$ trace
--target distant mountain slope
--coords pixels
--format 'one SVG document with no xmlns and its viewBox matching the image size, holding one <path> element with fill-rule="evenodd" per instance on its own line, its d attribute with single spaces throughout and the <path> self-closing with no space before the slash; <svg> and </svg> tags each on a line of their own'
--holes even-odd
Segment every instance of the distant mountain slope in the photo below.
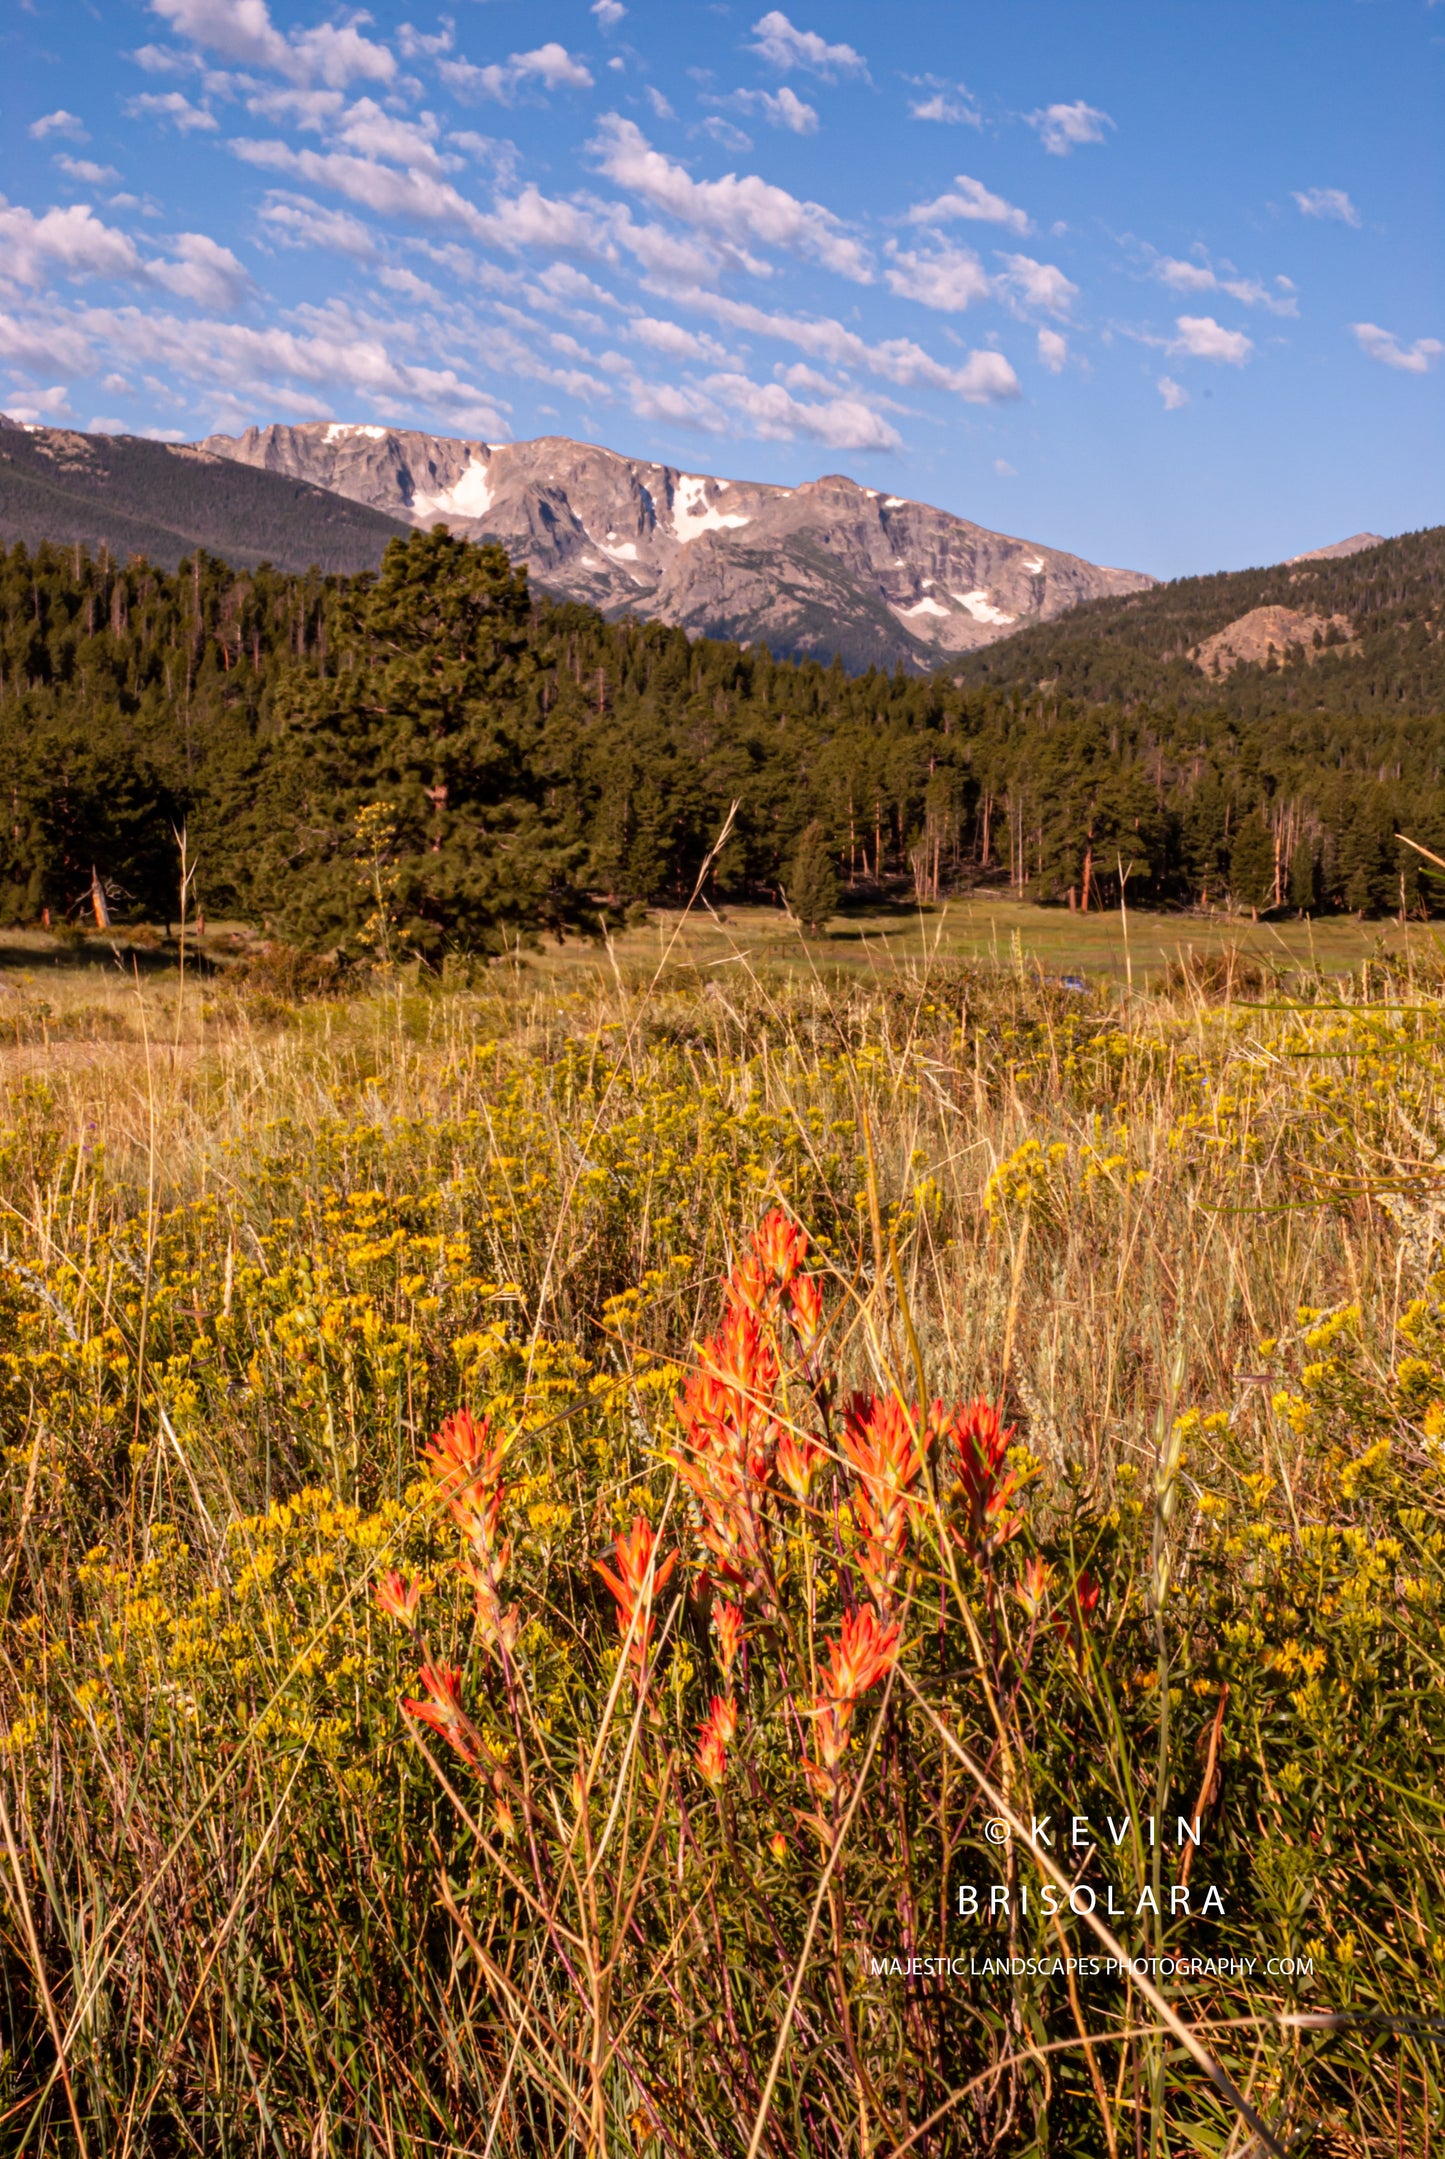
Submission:
<svg viewBox="0 0 1445 2159">
<path fill-rule="evenodd" d="M 1028 628 L 1005 643 L 966 657 L 951 672 L 961 683 L 1033 690 L 1044 687 L 1083 701 L 1228 710 L 1244 718 L 1283 711 L 1445 713 L 1445 525 L 1389 540 L 1345 555 L 1325 554 L 1274 567 L 1177 580 L 1144 593 L 1090 603 L 1057 623 Z"/>
<path fill-rule="evenodd" d="M 444 521 L 459 535 L 499 541 L 550 592 L 595 606 L 612 620 L 629 612 L 702 634 L 765 644 L 779 655 L 840 657 L 851 670 L 873 665 L 931 670 L 942 656 L 992 643 L 1025 623 L 1049 620 L 1085 600 L 1147 588 L 1153 581 L 1139 573 L 1100 567 L 1055 549 L 999 534 L 943 511 L 832 475 L 792 488 L 694 474 L 558 437 L 498 446 L 376 426 L 333 422 L 251 428 L 238 438 L 211 436 L 200 449 L 270 472 L 305 479 L 420 526 Z"/>
<path fill-rule="evenodd" d="M 387 541 L 408 529 L 388 516 L 302 481 L 250 469 L 204 451 L 125 436 L 89 435 L 64 429 L 22 427 L 7 421 L 0 428 L 0 544 L 79 543 L 94 553 L 105 547 L 117 561 L 141 553 L 158 566 L 171 568 L 199 546 L 244 569 L 268 560 L 283 569 L 349 572 L 377 566 Z"/>
</svg>

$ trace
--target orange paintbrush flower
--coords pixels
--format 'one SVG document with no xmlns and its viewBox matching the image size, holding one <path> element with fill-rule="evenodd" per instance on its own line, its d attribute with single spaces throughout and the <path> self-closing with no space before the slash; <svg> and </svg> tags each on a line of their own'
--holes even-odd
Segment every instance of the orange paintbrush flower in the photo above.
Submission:
<svg viewBox="0 0 1445 2159">
<path fill-rule="evenodd" d="M 655 1598 L 673 1573 L 679 1555 L 674 1551 L 661 1561 L 656 1559 L 657 1537 L 647 1518 L 638 1516 L 627 1536 L 619 1535 L 615 1543 L 616 1572 L 600 1560 L 592 1563 L 614 1597 L 620 1632 L 630 1636 L 630 1658 L 641 1672 L 653 1631 L 652 1609 Z"/>
<path fill-rule="evenodd" d="M 1033 1554 L 1025 1566 L 1015 1594 L 1031 1619 L 1037 1619 L 1046 1600 L 1053 1577 L 1053 1568 L 1038 1554 Z"/>
<path fill-rule="evenodd" d="M 494 1538 L 504 1492 L 500 1478 L 506 1442 L 492 1443 L 489 1417 L 476 1418 L 465 1407 L 448 1415 L 421 1456 L 463 1533 L 475 1544 L 489 1545 Z"/>
<path fill-rule="evenodd" d="M 736 1732 L 736 1716 L 732 1703 L 714 1695 L 710 1702 L 709 1716 L 700 1728 L 696 1758 L 698 1769 L 706 1781 L 716 1789 L 722 1785 L 726 1769 L 726 1749 Z"/>
<path fill-rule="evenodd" d="M 824 1786 L 833 1783 L 838 1765 L 847 1750 L 855 1705 L 862 1694 L 887 1675 L 897 1660 L 900 1632 L 896 1624 L 884 1624 L 872 1606 L 864 1605 L 844 1617 L 838 1642 L 828 1644 L 829 1666 L 822 1676 L 822 1690 L 814 1705 L 819 1761 L 808 1770 Z"/>
<path fill-rule="evenodd" d="M 829 1644 L 829 1665 L 824 1677 L 824 1691 L 833 1701 L 852 1703 L 888 1674 L 897 1660 L 901 1632 L 897 1624 L 884 1624 L 872 1605 L 860 1605 L 856 1611 L 843 1617 L 838 1643 Z"/>
<path fill-rule="evenodd" d="M 866 1584 L 879 1603 L 887 1606 L 905 1553 L 912 1490 L 924 1466 L 922 1419 L 896 1396 L 854 1396 L 845 1411 L 841 1447 L 859 1482 L 851 1506 L 865 1541 L 860 1565 Z"/>
<path fill-rule="evenodd" d="M 776 1472 L 782 1483 L 801 1504 L 807 1501 L 815 1477 L 827 1457 L 826 1450 L 802 1434 L 785 1430 L 778 1444 L 775 1460 Z"/>
<path fill-rule="evenodd" d="M 934 1405 L 942 1439 L 951 1442 L 959 1485 L 968 1511 L 967 1545 L 980 1561 L 986 1561 L 1022 1528 L 1022 1517 L 1010 1504 L 1021 1482 L 1007 1467 L 1007 1455 L 1016 1428 L 1003 1425 L 1001 1407 L 981 1396 L 956 1407 L 943 1419 L 941 1403 Z"/>
<path fill-rule="evenodd" d="M 424 1665 L 419 1669 L 418 1679 L 426 1694 L 424 1701 L 404 1697 L 401 1705 L 404 1711 L 436 1732 L 471 1766 L 476 1766 L 482 1755 L 480 1739 L 462 1707 L 460 1695 L 460 1673 L 457 1667 Z"/>
<path fill-rule="evenodd" d="M 717 1637 L 718 1659 L 725 1677 L 730 1677 L 735 1662 L 742 1646 L 744 1627 L 742 1611 L 735 1605 L 719 1598 L 713 1607 L 712 1622 Z"/>
<path fill-rule="evenodd" d="M 791 1283 L 790 1296 L 792 1325 L 800 1348 L 806 1356 L 814 1349 L 822 1332 L 823 1302 L 821 1283 L 816 1275 L 800 1275 Z"/>
<path fill-rule="evenodd" d="M 375 1585 L 374 1595 L 377 1608 L 384 1615 L 402 1624 L 410 1625 L 414 1622 L 422 1591 L 420 1580 L 409 1582 L 399 1572 L 392 1570 Z"/>
</svg>

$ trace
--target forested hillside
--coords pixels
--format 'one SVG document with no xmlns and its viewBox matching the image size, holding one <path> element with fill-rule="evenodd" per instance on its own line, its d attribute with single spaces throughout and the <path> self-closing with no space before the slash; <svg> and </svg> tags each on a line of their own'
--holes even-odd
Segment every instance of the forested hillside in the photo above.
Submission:
<svg viewBox="0 0 1445 2159">
<path fill-rule="evenodd" d="M 252 568 L 267 561 L 300 571 L 312 563 L 339 573 L 375 568 L 388 541 L 405 528 L 389 515 L 287 475 L 254 470 L 190 446 L 55 428 L 26 429 L 0 416 L 0 545 L 55 543 L 108 553 L 122 561 L 135 552 L 172 569 L 198 546 L 221 554 L 237 568 Z"/>
<path fill-rule="evenodd" d="M 733 802 L 737 823 L 711 874 L 717 896 L 775 896 L 805 827 L 821 821 L 845 887 L 930 897 L 979 879 L 1010 880 L 1037 899 L 1116 905 L 1121 872 L 1132 904 L 1348 907 L 1377 913 L 1428 906 L 1432 874 L 1394 837 L 1401 829 L 1445 854 L 1445 702 L 1431 690 L 1439 647 L 1410 594 L 1439 575 L 1440 534 L 1309 568 L 1312 605 L 1360 609 L 1361 578 L 1375 580 L 1380 620 L 1399 609 L 1400 672 L 1378 661 L 1373 699 L 1348 712 L 1297 702 L 1280 672 L 1265 678 L 1276 704 L 1234 677 L 1191 681 L 1201 698 L 1090 700 L 1088 682 L 1036 691 L 778 663 L 762 652 L 536 600 L 503 552 L 434 533 L 392 544 L 376 577 L 293 576 L 196 555 L 176 573 L 44 547 L 0 557 L 0 757 L 9 809 L 0 846 L 0 914 L 13 923 L 87 909 L 94 867 L 114 913 L 158 917 L 175 909 L 178 830 L 187 830 L 198 901 L 212 915 L 239 914 L 304 944 L 356 943 L 437 957 L 534 927 L 595 926 L 600 909 L 686 898 Z M 1127 624 L 1130 608 L 1176 607 L 1181 642 L 1215 619 L 1176 588 L 1086 612 Z M 1101 647 L 1146 671 L 1154 662 L 1120 633 Z M 1327 683 L 1328 655 L 1298 672 L 1308 688 Z"/>
<path fill-rule="evenodd" d="M 1445 711 L 1445 525 L 1346 556 L 1179 580 L 1136 594 L 1086 603 L 1052 623 L 1030 628 L 957 663 L 950 671 L 961 683 L 1036 690 L 1045 685 L 1061 697 L 1130 706 L 1167 704 L 1202 713 L 1223 704 L 1242 721 L 1287 711 L 1341 716 Z M 1190 656 L 1201 643 L 1253 611 L 1270 605 L 1321 619 L 1344 618 L 1350 628 L 1323 634 L 1292 662 L 1266 661 L 1234 670 L 1224 691 Z"/>
</svg>

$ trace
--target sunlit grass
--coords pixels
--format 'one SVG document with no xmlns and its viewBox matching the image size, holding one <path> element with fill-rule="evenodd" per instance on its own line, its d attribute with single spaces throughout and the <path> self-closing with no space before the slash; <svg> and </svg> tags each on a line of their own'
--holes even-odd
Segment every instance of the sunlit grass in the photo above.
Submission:
<svg viewBox="0 0 1445 2159">
<path fill-rule="evenodd" d="M 1203 1816 L 1193 1881 L 1221 1888 L 1223 1916 L 1109 1919 L 1131 1948 L 1313 1959 L 1314 1976 L 1164 1981 L 1166 2002 L 1281 2143 L 1324 2122 L 1337 2150 L 1416 2150 L 1439 2093 L 1431 2019 L 1445 2015 L 1445 1867 L 1439 1859 L 1445 1337 L 1432 1280 L 1445 1146 L 1445 1023 L 1430 940 L 1342 981 L 1295 944 L 1279 976 L 1221 1002 L 1200 972 L 1160 997 L 1134 946 L 1135 984 L 1061 988 L 1024 909 L 985 936 L 977 904 L 919 927 L 802 946 L 747 917 L 489 969 L 467 988 L 397 978 L 310 1005 L 119 969 L 73 995 L 115 1020 L 16 1033 L 0 1117 L 3 1618 L 5 2137 L 26 2150 L 857 2152 L 951 2152 L 1243 2150 L 1251 2133 L 1139 1988 L 1059 1977 L 877 1976 L 864 1955 L 1097 1953 L 1083 1918 L 960 1919 L 958 1885 L 1041 1878 L 988 1843 L 974 1772 L 1021 1813 Z M 819 1461 L 768 1472 L 759 1581 L 739 1585 L 716 1548 L 732 1531 L 675 1410 L 724 1315 L 723 1281 L 771 1209 L 808 1232 L 823 1344 L 779 1368 L 783 1424 Z M 953 1439 L 906 1452 L 918 1398 L 1002 1403 L 1016 1428 L 991 1532 Z M 460 1403 L 505 1445 L 491 1530 L 450 1520 L 421 1451 Z M 901 1643 L 838 1732 L 829 1658 L 864 1608 Z M 647 1642 L 618 1582 L 640 1520 L 678 1557 Z M 446 1704 L 421 1667 L 451 1672 L 475 1742 L 423 1752 L 398 1703 Z M 839 1421 L 853 1389 L 903 1415 L 886 1471 L 881 1427 Z M 1096 1876 L 1147 1885 L 1154 1860 L 1130 1844 Z M 722 1657 L 717 1599 L 743 1614 L 745 1662 Z M 394 1572 L 416 1607 L 388 1616 L 374 1592 Z"/>
</svg>

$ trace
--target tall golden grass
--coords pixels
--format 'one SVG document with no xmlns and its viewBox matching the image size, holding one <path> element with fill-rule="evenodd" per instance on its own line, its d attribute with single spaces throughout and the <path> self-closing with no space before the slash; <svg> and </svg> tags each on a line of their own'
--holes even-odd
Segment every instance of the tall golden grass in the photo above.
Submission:
<svg viewBox="0 0 1445 2159">
<path fill-rule="evenodd" d="M 865 985 L 735 967 L 489 979 L 473 991 L 387 979 L 348 1001 L 112 992 L 115 1022 L 17 1024 L 0 1121 L 0 1520 L 1 2136 L 12 2151 L 740 2154 L 1425 2152 L 1440 2094 L 1445 1335 L 1435 1270 L 1445 1164 L 1445 1022 L 1436 977 L 1384 962 L 1343 981 L 1176 978 L 1168 994 L 1078 995 L 1030 971 L 914 965 Z M 718 1428 L 767 1412 L 749 1492 L 757 1554 L 738 1559 L 694 1414 L 758 1224 L 792 1224 L 821 1332 L 806 1344 L 765 1297 L 771 1377 L 753 1367 Z M 459 1525 L 427 1443 L 458 1407 L 489 1424 L 460 1469 L 474 1513 Z M 1014 1432 L 985 1475 L 953 1413 L 997 1403 Z M 818 1457 L 796 1490 L 776 1464 L 782 1434 Z M 863 1657 L 860 1614 L 897 1639 Z M 1168 1912 L 1187 1859 L 1195 1910 Z M 1094 1851 L 1058 1835 L 1076 1812 Z"/>
</svg>

